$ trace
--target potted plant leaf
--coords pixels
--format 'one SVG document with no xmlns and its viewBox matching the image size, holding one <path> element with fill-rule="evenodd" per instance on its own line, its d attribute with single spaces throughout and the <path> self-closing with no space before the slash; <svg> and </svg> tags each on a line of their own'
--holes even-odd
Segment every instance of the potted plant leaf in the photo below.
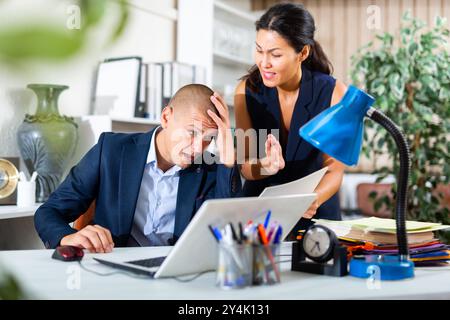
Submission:
<svg viewBox="0 0 450 320">
<path fill-rule="evenodd" d="M 14 276 L 0 268 L 0 300 L 11 300 L 26 299 L 27 297 L 22 288 Z"/>
<path fill-rule="evenodd" d="M 410 147 L 412 164 L 408 191 L 407 218 L 413 220 L 450 223 L 448 197 L 446 201 L 443 194 L 449 188 L 450 170 L 449 140 L 450 136 L 450 57 L 449 38 L 450 32 L 445 18 L 437 17 L 434 26 L 429 27 L 422 21 L 411 16 L 411 12 L 406 12 L 403 16 L 400 30 L 398 36 L 388 33 L 380 34 L 371 42 L 359 50 L 352 58 L 352 67 L 351 74 L 353 83 L 363 88 L 376 99 L 375 105 L 396 123 L 405 133 Z M 380 166 L 373 172 L 378 175 L 377 183 L 388 175 L 398 172 L 399 160 L 395 144 L 384 129 L 367 121 L 363 151 L 367 157 L 389 156 L 389 164 Z M 386 204 L 394 213 L 395 184 L 390 194 L 378 197 L 375 191 L 369 194 L 376 211 Z"/>
</svg>

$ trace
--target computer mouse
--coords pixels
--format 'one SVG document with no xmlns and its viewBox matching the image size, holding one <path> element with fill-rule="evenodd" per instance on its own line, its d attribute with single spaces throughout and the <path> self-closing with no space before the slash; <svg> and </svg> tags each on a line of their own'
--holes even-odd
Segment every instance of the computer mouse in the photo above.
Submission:
<svg viewBox="0 0 450 320">
<path fill-rule="evenodd" d="M 66 245 L 67 246 L 58 246 L 55 250 L 52 256 L 53 259 L 55 259 L 63 261 L 78 261 L 82 259 L 84 255 L 83 249 L 78 247 Z"/>
</svg>

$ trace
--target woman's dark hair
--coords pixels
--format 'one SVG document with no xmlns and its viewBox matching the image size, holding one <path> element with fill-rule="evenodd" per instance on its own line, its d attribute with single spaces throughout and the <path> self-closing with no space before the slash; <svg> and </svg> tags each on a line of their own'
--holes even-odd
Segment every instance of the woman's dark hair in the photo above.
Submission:
<svg viewBox="0 0 450 320">
<path fill-rule="evenodd" d="M 313 17 L 305 8 L 302 4 L 286 3 L 281 3 L 273 6 L 266 12 L 261 17 L 255 24 L 256 31 L 263 30 L 275 31 L 287 41 L 294 49 L 299 54 L 305 45 L 310 45 L 311 50 L 308 58 L 302 63 L 312 71 L 318 71 L 326 74 L 331 75 L 333 71 L 333 67 L 323 50 L 320 44 L 314 40 L 315 24 Z M 257 66 L 253 65 L 249 70 L 248 74 L 241 78 L 241 80 L 248 80 L 247 85 L 254 90 L 256 89 L 256 84 L 261 83 L 262 79 Z"/>
</svg>

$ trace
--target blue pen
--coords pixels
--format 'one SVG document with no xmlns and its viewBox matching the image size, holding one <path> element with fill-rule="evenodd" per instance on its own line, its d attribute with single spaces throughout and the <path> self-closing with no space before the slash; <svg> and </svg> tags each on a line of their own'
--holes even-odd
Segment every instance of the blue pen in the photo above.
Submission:
<svg viewBox="0 0 450 320">
<path fill-rule="evenodd" d="M 222 235 L 219 230 L 215 227 L 208 226 L 211 231 L 212 235 L 213 233 L 214 238 L 216 238 L 217 242 L 220 242 L 222 239 Z"/>
<path fill-rule="evenodd" d="M 217 238 L 212 226 L 210 225 L 208 225 L 208 227 L 212 234 L 218 243 L 219 240 Z"/>
<path fill-rule="evenodd" d="M 222 239 L 223 238 L 221 233 L 219 229 L 215 227 L 214 226 L 213 230 L 216 236 L 216 238 L 218 239 L 219 243 Z"/>
<path fill-rule="evenodd" d="M 278 228 L 278 229 L 275 235 L 273 243 L 276 244 L 277 244 L 281 241 L 280 240 L 282 233 L 282 229 L 281 224 Z"/>
<path fill-rule="evenodd" d="M 266 216 L 264 224 L 264 228 L 267 229 L 268 225 L 271 215 L 271 210 L 269 210 Z"/>
</svg>

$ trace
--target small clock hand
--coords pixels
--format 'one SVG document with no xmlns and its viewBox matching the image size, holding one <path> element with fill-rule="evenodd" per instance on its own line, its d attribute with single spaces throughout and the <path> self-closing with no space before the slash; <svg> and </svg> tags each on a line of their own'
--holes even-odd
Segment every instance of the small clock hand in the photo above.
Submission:
<svg viewBox="0 0 450 320">
<path fill-rule="evenodd" d="M 312 249 L 315 249 L 317 247 L 320 253 L 320 249 L 319 242 L 316 241 L 315 244 Z"/>
</svg>

